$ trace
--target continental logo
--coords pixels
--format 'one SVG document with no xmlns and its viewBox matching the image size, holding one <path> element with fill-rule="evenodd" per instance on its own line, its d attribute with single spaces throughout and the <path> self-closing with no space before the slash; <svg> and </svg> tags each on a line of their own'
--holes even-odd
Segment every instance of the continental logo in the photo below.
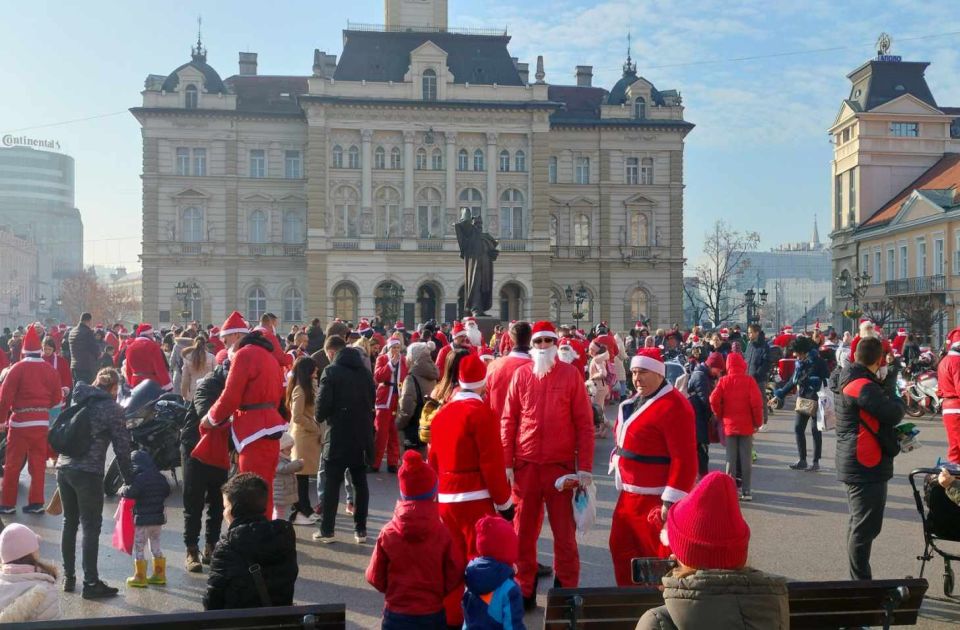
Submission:
<svg viewBox="0 0 960 630">
<path fill-rule="evenodd" d="M 4 147 L 16 147 L 25 146 L 27 147 L 60 150 L 61 146 L 58 140 L 32 138 L 25 136 L 15 136 L 11 134 L 5 134 L 0 141 Z"/>
</svg>

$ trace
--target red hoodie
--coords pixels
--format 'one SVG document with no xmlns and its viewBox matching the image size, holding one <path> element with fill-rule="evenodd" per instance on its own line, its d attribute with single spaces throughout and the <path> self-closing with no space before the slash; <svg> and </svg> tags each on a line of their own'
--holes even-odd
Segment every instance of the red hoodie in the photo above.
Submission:
<svg viewBox="0 0 960 630">
<path fill-rule="evenodd" d="M 720 378 L 709 399 L 713 414 L 722 420 L 725 436 L 750 436 L 763 424 L 763 400 L 755 380 L 746 373 L 747 367 L 743 356 L 737 353 L 729 353 L 726 363 L 726 374 Z"/>
</svg>

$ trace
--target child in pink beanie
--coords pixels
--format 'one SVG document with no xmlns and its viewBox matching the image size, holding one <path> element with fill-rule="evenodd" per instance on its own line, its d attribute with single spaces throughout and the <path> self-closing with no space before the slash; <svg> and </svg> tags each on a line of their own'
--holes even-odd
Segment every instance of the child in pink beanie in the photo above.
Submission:
<svg viewBox="0 0 960 630">
<path fill-rule="evenodd" d="M 62 615 L 56 584 L 57 570 L 39 559 L 40 537 L 29 528 L 21 524 L 15 523 L 6 526 L 0 534 L 0 627 L 8 623 L 59 619 Z"/>
</svg>

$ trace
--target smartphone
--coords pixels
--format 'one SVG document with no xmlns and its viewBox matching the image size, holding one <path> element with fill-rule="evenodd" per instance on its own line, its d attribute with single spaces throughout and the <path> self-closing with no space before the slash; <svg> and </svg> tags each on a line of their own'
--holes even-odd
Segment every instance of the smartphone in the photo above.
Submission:
<svg viewBox="0 0 960 630">
<path fill-rule="evenodd" d="M 659 587 L 661 584 L 661 578 L 678 565 L 675 560 L 668 559 L 652 558 L 647 558 L 635 558 L 631 559 L 632 581 L 635 585 Z"/>
</svg>

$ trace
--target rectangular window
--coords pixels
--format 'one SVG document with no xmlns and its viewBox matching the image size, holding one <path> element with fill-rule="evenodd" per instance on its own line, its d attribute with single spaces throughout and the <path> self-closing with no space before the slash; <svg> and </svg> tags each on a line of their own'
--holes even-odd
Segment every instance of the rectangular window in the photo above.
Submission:
<svg viewBox="0 0 960 630">
<path fill-rule="evenodd" d="M 652 158 L 644 158 L 641 160 L 640 177 L 640 185 L 653 185 L 654 181 L 654 164 Z"/>
<path fill-rule="evenodd" d="M 298 179 L 302 178 L 302 163 L 301 152 L 297 150 L 287 150 L 285 153 L 285 178 L 290 179 Z"/>
<path fill-rule="evenodd" d="M 469 158 L 467 152 L 463 150 L 461 150 L 458 155 L 458 171 L 467 171 L 469 164 Z"/>
<path fill-rule="evenodd" d="M 431 156 L 431 166 L 432 170 L 443 170 L 443 161 L 442 152 L 436 149 Z"/>
<path fill-rule="evenodd" d="M 874 252 L 874 271 L 873 284 L 880 284 L 882 279 L 881 275 L 882 265 L 882 257 L 881 252 L 878 250 Z"/>
<path fill-rule="evenodd" d="M 501 230 L 500 238 L 509 239 L 518 239 L 523 238 L 523 207 L 502 207 L 500 216 Z"/>
<path fill-rule="evenodd" d="M 842 222 L 843 197 L 842 174 L 835 175 L 834 217 L 834 229 L 838 230 L 843 227 Z"/>
<path fill-rule="evenodd" d="M 625 173 L 626 184 L 635 185 L 639 184 L 640 177 L 639 176 L 639 159 L 635 157 L 626 158 Z"/>
<path fill-rule="evenodd" d="M 266 162 L 265 151 L 262 149 L 250 150 L 250 178 L 263 178 L 266 174 Z"/>
<path fill-rule="evenodd" d="M 896 279 L 895 269 L 896 265 L 895 257 L 895 253 L 893 248 L 887 248 L 887 264 L 886 277 L 888 281 Z"/>
<path fill-rule="evenodd" d="M 193 151 L 193 176 L 206 176 L 206 164 L 207 160 L 206 151 L 204 148 L 195 148 Z"/>
<path fill-rule="evenodd" d="M 901 245 L 899 249 L 900 257 L 900 262 L 899 275 L 900 279 L 906 279 L 908 276 L 908 272 L 907 268 L 908 264 L 908 250 L 907 245 Z"/>
<path fill-rule="evenodd" d="M 944 241 L 941 237 L 934 240 L 934 246 L 933 275 L 939 276 L 944 275 L 945 271 L 944 264 Z"/>
<path fill-rule="evenodd" d="M 557 184 L 558 159 L 556 156 L 550 156 L 548 163 L 548 183 Z"/>
<path fill-rule="evenodd" d="M 870 260 L 869 253 L 863 253 L 861 257 L 861 267 L 860 269 L 861 273 L 865 273 L 870 276 L 869 262 Z"/>
<path fill-rule="evenodd" d="M 390 169 L 397 170 L 401 169 L 401 154 L 399 149 L 395 148 L 391 151 L 390 164 Z"/>
<path fill-rule="evenodd" d="M 189 148 L 181 147 L 176 148 L 176 174 L 179 176 L 188 176 L 190 173 L 190 152 Z"/>
<path fill-rule="evenodd" d="M 915 122 L 890 122 L 890 135 L 897 137 L 918 137 L 919 133 L 919 124 Z"/>
<path fill-rule="evenodd" d="M 580 184 L 589 184 L 590 180 L 590 161 L 588 157 L 576 157 L 575 176 L 575 183 Z"/>
<path fill-rule="evenodd" d="M 418 232 L 419 238 L 426 239 L 431 237 L 431 233 L 430 229 L 431 223 L 431 217 L 430 206 L 422 205 L 418 207 Z"/>
<path fill-rule="evenodd" d="M 921 239 L 917 239 L 917 250 L 916 257 L 917 255 L 916 266 L 917 266 L 915 275 L 918 277 L 922 277 L 927 275 L 926 271 L 927 267 L 927 246 L 925 240 Z"/>
<path fill-rule="evenodd" d="M 852 128 L 848 127 L 842 130 L 842 141 L 845 143 L 849 141 L 850 139 L 850 133 L 851 129 Z"/>
<path fill-rule="evenodd" d="M 848 207 L 849 223 L 854 225 L 857 221 L 857 212 L 856 173 L 856 166 L 848 171 Z"/>
<path fill-rule="evenodd" d="M 509 172 L 510 168 L 510 156 L 508 152 L 504 151 L 499 154 L 499 172 Z"/>
<path fill-rule="evenodd" d="M 384 170 L 386 167 L 386 157 L 385 152 L 378 148 L 378 149 L 374 154 L 374 169 L 380 170 Z"/>
</svg>

